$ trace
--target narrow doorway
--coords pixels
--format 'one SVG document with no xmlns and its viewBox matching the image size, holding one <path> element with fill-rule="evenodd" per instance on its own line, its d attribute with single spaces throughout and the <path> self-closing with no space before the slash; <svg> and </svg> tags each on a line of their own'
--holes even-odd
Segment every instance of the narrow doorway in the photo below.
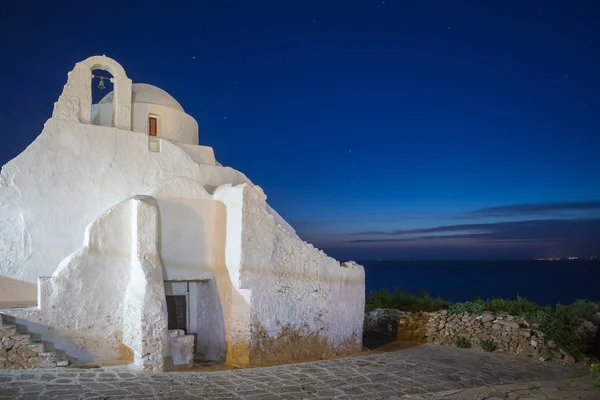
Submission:
<svg viewBox="0 0 600 400">
<path fill-rule="evenodd" d="M 168 330 L 177 329 L 182 329 L 187 335 L 187 320 L 186 295 L 167 295 L 166 297 L 168 316 Z"/>
</svg>

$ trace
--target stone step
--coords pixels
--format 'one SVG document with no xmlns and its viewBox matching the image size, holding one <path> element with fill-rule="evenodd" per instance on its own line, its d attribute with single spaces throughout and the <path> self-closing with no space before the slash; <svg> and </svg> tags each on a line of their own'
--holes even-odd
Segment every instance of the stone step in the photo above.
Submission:
<svg viewBox="0 0 600 400">
<path fill-rule="evenodd" d="M 40 342 L 32 342 L 28 344 L 25 346 L 38 353 L 44 353 L 46 349 L 44 343 Z"/>
<path fill-rule="evenodd" d="M 19 328 L 14 324 L 6 322 L 3 315 L 0 314 L 0 337 L 5 336 L 10 338 L 10 347 L 23 354 L 30 352 L 29 361 L 35 363 L 28 366 L 28 368 L 34 367 L 39 368 L 68 367 L 69 363 L 68 359 L 63 351 L 56 349 L 51 350 L 53 346 L 47 344 L 41 341 L 32 340 L 32 333 L 25 332 L 19 332 Z M 38 357 L 33 357 L 36 353 Z M 19 325 L 20 329 L 24 327 Z M 26 348 L 27 350 L 19 349 Z M 37 337 L 40 335 L 33 335 Z"/>
<path fill-rule="evenodd" d="M 27 346 L 31 343 L 31 336 L 27 333 L 16 333 L 16 334 L 12 336 L 14 342 L 14 346 L 16 347 Z"/>
<path fill-rule="evenodd" d="M 12 335 L 16 334 L 17 330 L 15 325 L 3 324 L 5 325 L 0 326 L 0 332 L 1 330 L 4 336 Z"/>
<path fill-rule="evenodd" d="M 71 364 L 67 357 L 65 352 L 62 350 L 55 349 L 54 351 L 56 359 L 56 366 L 59 367 L 67 367 Z"/>
</svg>

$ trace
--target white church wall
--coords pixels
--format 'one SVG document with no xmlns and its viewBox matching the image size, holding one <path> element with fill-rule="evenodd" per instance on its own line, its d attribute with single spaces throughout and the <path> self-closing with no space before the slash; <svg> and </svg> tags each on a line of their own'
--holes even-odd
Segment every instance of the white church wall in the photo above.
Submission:
<svg viewBox="0 0 600 400">
<path fill-rule="evenodd" d="M 214 160 L 214 154 L 211 148 L 203 146 L 199 149 L 194 148 L 198 145 L 198 125 L 194 118 L 180 110 L 165 106 L 156 104 L 132 102 L 132 131 L 148 134 L 148 118 L 152 116 L 157 118 L 157 137 L 178 142 L 192 146 L 189 150 L 185 149 L 194 159 L 199 158 L 201 163 L 212 164 L 216 162 L 210 162 L 211 158 Z M 93 124 L 103 126 L 111 127 L 113 124 L 113 103 L 104 103 L 102 104 L 94 104 L 93 107 L 97 110 L 93 118 Z"/>
<path fill-rule="evenodd" d="M 92 70 L 99 69 L 109 71 L 113 76 L 114 90 L 115 94 L 113 103 L 114 109 L 114 127 L 127 130 L 131 130 L 132 100 L 132 83 L 119 63 L 105 56 L 93 56 L 76 64 L 73 70 L 68 73 L 68 79 L 58 100 L 54 106 L 52 118 L 87 124 L 92 124 L 92 93 L 91 88 Z"/>
<path fill-rule="evenodd" d="M 113 106 L 112 102 L 107 104 L 92 104 L 92 124 L 100 126 L 112 127 L 113 123 Z"/>
<path fill-rule="evenodd" d="M 268 213 L 264 194 L 260 188 L 241 185 L 244 190 L 242 256 L 240 271 L 240 286 L 252 290 L 252 310 L 254 323 L 265 335 L 257 339 L 254 363 L 280 359 L 282 350 L 273 339 L 295 332 L 298 337 L 287 344 L 293 348 L 305 346 L 304 350 L 298 350 L 297 358 L 314 352 L 313 356 L 331 351 L 343 353 L 360 350 L 364 309 L 364 268 L 356 263 L 344 268 L 334 259 L 326 256 L 323 252 L 289 234 L 275 225 L 273 217 Z"/>
<path fill-rule="evenodd" d="M 249 335 L 240 324 L 247 323 L 251 331 L 247 351 L 249 365 L 299 360 L 329 354 L 345 354 L 360 350 L 364 309 L 364 270 L 362 266 L 352 263 L 342 266 L 335 260 L 277 226 L 266 202 L 266 197 L 259 187 L 247 185 L 232 186 L 226 184 L 215 191 L 214 197 L 224 202 L 227 208 L 227 239 L 226 260 L 227 268 L 233 284 L 249 306 L 250 315 L 243 315 L 244 307 L 238 307 L 236 327 L 232 330 L 239 332 L 240 340 Z"/>
<path fill-rule="evenodd" d="M 233 298 L 232 292 L 236 291 L 231 282 L 225 266 L 226 232 L 227 211 L 223 203 L 215 200 L 200 183 L 189 178 L 174 178 L 163 185 L 152 194 L 157 200 L 160 212 L 161 228 L 161 253 L 165 270 L 164 275 L 166 280 L 179 282 L 165 282 L 166 294 L 187 295 L 189 333 L 197 334 L 198 349 L 208 359 L 224 361 L 227 355 L 227 335 L 231 334 Z"/>
<path fill-rule="evenodd" d="M 171 142 L 178 146 L 183 150 L 196 162 L 200 164 L 219 165 L 215 158 L 214 151 L 212 147 L 196 145 L 191 145 L 183 143 L 177 142 Z"/>
<path fill-rule="evenodd" d="M 165 280 L 195 280 L 211 278 L 212 255 L 214 250 L 212 230 L 214 225 L 213 218 L 214 201 L 206 200 L 175 198 L 158 198 L 157 201 L 160 209 L 161 219 L 161 254 L 165 269 Z"/>
<path fill-rule="evenodd" d="M 297 239 L 301 240 L 299 236 L 296 233 L 294 228 L 278 214 L 278 212 L 273 209 L 269 206 L 267 204 L 267 211 L 273 216 L 274 222 L 277 226 L 278 225 L 284 230 Z"/>
<path fill-rule="evenodd" d="M 137 194 L 151 194 L 166 182 L 178 177 L 187 177 L 207 186 L 217 186 L 228 183 L 238 184 L 249 181 L 243 174 L 230 168 L 195 163 L 181 148 L 168 141 L 162 141 L 160 153 L 148 151 L 148 135 L 107 127 L 89 125 L 49 118 L 40 135 L 18 156 L 3 167 L 0 176 L 0 276 L 0 302 L 6 305 L 35 301 L 31 296 L 30 284 L 36 284 L 38 276 L 50 276 L 61 260 L 77 248 L 86 225 L 114 204 Z M 23 291 L 19 291 L 14 281 L 23 282 Z"/>
<path fill-rule="evenodd" d="M 133 102 L 132 125 L 132 131 L 143 133 L 148 133 L 148 119 L 150 115 L 157 117 L 158 129 L 158 137 L 192 145 L 198 145 L 198 125 L 194 118 L 180 110 L 165 106 L 156 104 Z"/>
<path fill-rule="evenodd" d="M 98 364 L 127 363 L 133 361 L 135 365 L 149 369 L 162 369 L 167 348 L 167 330 L 166 307 L 161 265 L 158 250 L 158 209 L 154 200 L 147 197 L 137 196 L 115 206 L 86 227 L 83 245 L 63 260 L 52 276 L 40 279 L 38 309 L 2 309 L 1 313 L 17 317 L 17 322 L 28 326 L 29 331 L 41 335 L 41 339 L 50 342 L 80 363 L 92 362 Z"/>
<path fill-rule="evenodd" d="M 190 313 L 191 316 L 195 316 L 197 323 L 195 334 L 197 332 L 197 350 L 204 355 L 206 359 L 210 360 L 225 361 L 227 354 L 226 332 L 225 317 L 220 294 L 219 294 L 216 280 L 214 279 L 204 282 L 199 282 L 194 285 L 197 296 L 196 313 Z M 231 286 L 229 290 L 233 290 Z"/>
</svg>

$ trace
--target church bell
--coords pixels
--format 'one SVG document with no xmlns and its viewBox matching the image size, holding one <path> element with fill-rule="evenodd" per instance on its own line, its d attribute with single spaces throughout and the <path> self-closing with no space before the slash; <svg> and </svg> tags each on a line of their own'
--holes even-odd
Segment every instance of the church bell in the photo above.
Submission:
<svg viewBox="0 0 600 400">
<path fill-rule="evenodd" d="M 98 85 L 99 90 L 100 89 L 104 89 L 106 88 L 102 77 L 100 77 L 100 81 Z"/>
</svg>

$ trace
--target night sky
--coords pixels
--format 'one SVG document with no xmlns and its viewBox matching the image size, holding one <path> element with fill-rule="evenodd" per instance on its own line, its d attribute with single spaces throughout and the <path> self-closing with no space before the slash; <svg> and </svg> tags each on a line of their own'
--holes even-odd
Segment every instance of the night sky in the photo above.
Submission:
<svg viewBox="0 0 600 400">
<path fill-rule="evenodd" d="M 214 147 L 218 161 L 240 170 L 266 191 L 270 205 L 297 229 L 299 234 L 331 255 L 345 259 L 499 259 L 580 256 L 600 250 L 600 1 L 429 1 L 371 0 L 351 1 L 247 1 L 207 0 L 188 2 L 73 2 L 5 1 L 0 14 L 1 82 L 0 117 L 2 121 L 0 159 L 2 165 L 19 154 L 41 131 L 74 63 L 101 53 L 118 60 L 134 82 L 154 84 L 172 94 L 200 124 L 200 144 Z"/>
</svg>

